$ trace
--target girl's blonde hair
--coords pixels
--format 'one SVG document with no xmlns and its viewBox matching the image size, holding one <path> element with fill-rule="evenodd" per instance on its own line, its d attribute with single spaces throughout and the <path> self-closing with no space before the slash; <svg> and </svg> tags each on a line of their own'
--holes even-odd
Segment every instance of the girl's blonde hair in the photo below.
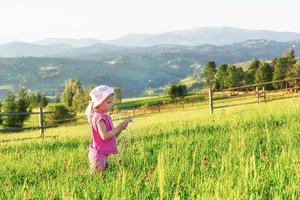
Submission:
<svg viewBox="0 0 300 200">
<path fill-rule="evenodd" d="M 91 101 L 89 101 L 89 103 L 86 109 L 85 114 L 87 116 L 87 120 L 89 124 L 90 123 L 93 115 L 93 102 Z"/>
</svg>

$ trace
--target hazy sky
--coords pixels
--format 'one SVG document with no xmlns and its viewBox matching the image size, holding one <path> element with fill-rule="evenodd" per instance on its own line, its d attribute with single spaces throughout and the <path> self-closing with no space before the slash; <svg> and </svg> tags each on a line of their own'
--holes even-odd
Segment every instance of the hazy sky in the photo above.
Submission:
<svg viewBox="0 0 300 200">
<path fill-rule="evenodd" d="M 194 28 L 204 26 L 231 26 L 243 28 L 258 29 L 265 29 L 279 31 L 287 31 L 300 32 L 300 0 L 181 0 L 0 0 L 0 35 L 27 41 L 39 40 L 50 37 L 70 37 L 74 38 L 89 37 L 93 37 L 104 40 L 113 39 L 129 33 L 151 33 Z"/>
</svg>

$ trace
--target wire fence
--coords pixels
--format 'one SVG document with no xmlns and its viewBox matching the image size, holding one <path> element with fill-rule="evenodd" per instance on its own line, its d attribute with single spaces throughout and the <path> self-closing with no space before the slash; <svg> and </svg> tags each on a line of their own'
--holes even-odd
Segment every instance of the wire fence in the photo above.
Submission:
<svg viewBox="0 0 300 200">
<path fill-rule="evenodd" d="M 46 128 L 57 127 L 54 125 L 50 125 L 46 126 L 45 121 L 45 115 L 48 114 L 52 114 L 55 112 L 45 112 L 42 107 L 40 107 L 38 112 L 18 112 L 0 113 L 1 118 L 3 116 L 14 116 L 27 115 L 31 116 L 32 115 L 39 115 L 39 125 L 37 126 L 23 127 L 13 126 L 11 125 L 8 127 L 0 129 L 0 132 L 8 133 L 13 132 L 28 130 L 34 130 L 39 129 L 40 131 L 40 135 L 43 139 L 44 137 L 44 132 Z"/>
<path fill-rule="evenodd" d="M 300 77 L 287 79 L 262 83 L 231 88 L 224 90 L 215 90 L 209 89 L 208 97 L 199 99 L 199 97 L 193 98 L 189 97 L 187 102 L 183 102 L 167 104 L 163 104 L 159 103 L 152 105 L 143 106 L 139 108 L 135 108 L 115 111 L 110 113 L 114 121 L 115 120 L 121 120 L 130 117 L 142 116 L 148 114 L 164 112 L 176 109 L 180 109 L 184 110 L 185 108 L 194 107 L 195 103 L 201 102 L 205 102 L 205 99 L 208 98 L 209 108 L 212 114 L 215 109 L 263 102 L 300 96 L 298 92 L 300 89 L 299 85 Z M 54 112 L 43 111 L 43 108 L 39 108 L 38 112 L 8 113 L 0 113 L 0 116 L 30 115 L 39 115 L 39 122 L 38 126 L 20 127 L 9 127 L 0 129 L 0 132 L 5 133 L 16 132 L 14 131 L 34 130 L 39 129 L 41 138 L 45 137 L 44 133 L 47 128 L 57 127 L 62 125 L 67 126 L 88 124 L 86 118 L 84 115 L 76 117 L 56 120 L 52 120 L 50 124 L 45 118 L 46 115 L 54 114 Z M 286 86 L 279 89 L 267 90 L 268 87 L 275 84 L 281 84 Z M 197 105 L 197 109 L 207 109 L 207 102 L 201 105 Z M 254 95 L 254 99 L 250 97 Z"/>
<path fill-rule="evenodd" d="M 12 113 L 14 112 L 6 113 L 0 113 L 0 116 L 5 116 L 28 115 L 38 115 L 38 125 L 31 125 L 23 127 L 14 127 L 0 128 L 0 133 L 11 133 L 16 132 L 29 131 L 40 130 L 40 137 L 45 139 L 45 133 L 46 129 L 51 128 L 62 126 L 75 126 L 87 124 L 87 120 L 85 115 L 81 115 L 76 117 L 61 119 L 48 121 L 46 115 L 51 115 L 56 113 L 52 112 L 45 111 L 40 107 L 38 112 L 34 112 Z M 162 104 L 153 105 L 145 107 L 129 109 L 124 110 L 120 110 L 109 113 L 113 120 L 122 120 L 128 117 L 135 117 L 142 116 L 154 113 L 158 113 L 165 112 L 177 109 L 181 109 L 184 110 L 185 108 L 194 107 L 196 102 L 191 102 L 190 99 L 188 103 L 180 102 L 181 103 L 166 104 L 160 105 Z M 206 108 L 203 104 L 203 109 Z"/>
<path fill-rule="evenodd" d="M 292 78 L 261 83 L 231 88 L 223 90 L 214 90 L 210 89 L 208 90 L 209 102 L 209 108 L 212 115 L 215 109 L 236 106 L 250 104 L 270 101 L 284 99 L 288 98 L 299 97 L 298 91 L 300 90 L 299 81 L 300 83 L 300 77 Z M 223 104 L 222 99 L 227 99 L 232 99 L 231 103 Z M 277 84 L 281 84 L 281 88 L 275 90 L 273 86 Z M 233 101 L 237 99 L 239 101 Z M 255 98 L 250 98 L 252 96 Z"/>
</svg>

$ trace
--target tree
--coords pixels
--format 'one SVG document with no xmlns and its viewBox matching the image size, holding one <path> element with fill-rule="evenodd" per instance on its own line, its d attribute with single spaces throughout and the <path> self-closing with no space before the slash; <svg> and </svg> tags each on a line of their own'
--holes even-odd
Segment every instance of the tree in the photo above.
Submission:
<svg viewBox="0 0 300 200">
<path fill-rule="evenodd" d="M 187 94 L 187 89 L 186 85 L 180 84 L 182 85 L 178 85 L 177 88 L 177 94 L 178 96 L 182 103 L 184 99 Z"/>
<path fill-rule="evenodd" d="M 278 58 L 280 59 L 276 59 L 275 62 L 274 70 L 273 74 L 273 78 L 274 82 L 276 80 L 282 80 L 286 78 L 287 66 L 287 59 L 285 58 Z M 285 86 L 283 82 L 278 82 L 280 83 L 274 83 L 273 86 L 277 89 L 284 88 L 284 86 Z"/>
<path fill-rule="evenodd" d="M 216 65 L 214 61 L 209 61 L 206 66 L 204 71 L 204 75 L 207 88 L 208 87 L 213 88 L 215 80 L 216 69 Z"/>
<path fill-rule="evenodd" d="M 29 106 L 32 111 L 33 108 L 42 107 L 46 107 L 48 103 L 48 99 L 43 95 L 41 93 L 37 92 L 38 93 L 32 93 L 28 95 Z"/>
<path fill-rule="evenodd" d="M 43 108 L 47 106 L 48 104 L 48 98 L 47 100 L 46 96 L 42 95 L 41 101 L 39 103 L 39 107 L 43 107 Z"/>
<path fill-rule="evenodd" d="M 216 73 L 215 78 L 216 80 L 213 88 L 216 89 L 225 89 L 226 87 L 226 78 L 228 75 L 228 66 L 227 64 L 223 64 L 219 66 Z"/>
<path fill-rule="evenodd" d="M 228 75 L 227 75 L 225 83 L 226 87 L 230 88 L 231 87 L 236 87 L 242 85 L 244 74 L 243 70 L 241 69 L 243 68 L 236 68 L 236 66 L 232 65 L 230 67 L 229 65 L 228 71 Z"/>
<path fill-rule="evenodd" d="M 7 112 L 10 113 L 12 112 L 21 113 L 23 114 L 7 116 L 3 116 L 3 125 L 6 127 L 22 127 L 24 123 L 30 116 L 29 114 L 25 114 L 25 113 L 30 111 L 29 108 L 29 104 L 30 104 L 28 96 L 28 92 L 26 88 L 22 86 L 18 92 L 18 96 L 16 98 L 16 96 L 12 94 L 8 94 L 4 102 L 3 107 L 3 112 Z"/>
<path fill-rule="evenodd" d="M 121 88 L 117 87 L 115 88 L 114 89 L 114 105 L 113 110 L 119 110 L 119 107 L 122 101 L 122 93 Z"/>
<path fill-rule="evenodd" d="M 294 65 L 291 70 L 288 74 L 288 77 L 300 77 L 300 60 L 298 60 Z"/>
<path fill-rule="evenodd" d="M 257 83 L 268 82 L 272 80 L 273 69 L 271 65 L 267 63 L 260 63 L 255 75 L 255 82 Z"/>
<path fill-rule="evenodd" d="M 298 66 L 299 68 L 299 61 L 300 63 L 299 59 L 298 62 L 295 57 L 295 53 L 294 49 L 289 49 L 285 52 L 284 57 L 286 58 L 287 62 L 287 69 L 286 76 L 290 78 L 291 77 L 296 77 L 300 76 L 298 70 L 299 70 Z"/>
<path fill-rule="evenodd" d="M 173 84 L 169 86 L 167 90 L 167 92 L 170 98 L 174 101 L 176 99 L 177 93 L 177 86 Z"/>
<path fill-rule="evenodd" d="M 30 93 L 28 96 L 29 106 L 30 110 L 31 110 L 36 107 L 37 102 L 36 104 L 37 101 L 35 93 Z"/>
<path fill-rule="evenodd" d="M 17 108 L 15 101 L 16 97 L 12 94 L 8 94 L 5 99 L 3 105 L 3 112 L 16 112 Z M 3 122 L 2 122 L 5 127 L 15 127 L 17 119 L 16 120 L 16 115 L 13 115 L 9 116 L 3 116 L 2 118 Z"/>
<path fill-rule="evenodd" d="M 42 100 L 42 94 L 39 92 L 37 92 L 36 95 L 36 107 L 39 107 Z"/>
<path fill-rule="evenodd" d="M 122 93 L 121 88 L 117 87 L 115 88 L 114 89 L 114 103 L 116 104 L 120 104 L 122 101 Z"/>
<path fill-rule="evenodd" d="M 177 85 L 173 84 L 171 85 L 170 85 L 167 91 L 169 96 L 173 101 L 177 99 L 178 98 L 183 102 L 184 99 L 187 94 L 187 89 L 186 85 L 180 84 L 182 85 Z"/>
<path fill-rule="evenodd" d="M 20 113 L 24 113 L 30 111 L 28 110 L 29 106 L 29 102 L 27 94 L 28 93 L 26 88 L 22 87 L 21 87 L 18 93 L 18 99 L 16 101 L 16 112 Z M 17 115 L 16 118 L 16 122 L 17 126 L 22 127 L 24 123 L 30 116 L 29 114 L 23 114 L 21 115 Z"/>
<path fill-rule="evenodd" d="M 68 107 L 64 104 L 60 103 L 50 103 L 52 104 L 48 104 L 45 109 L 46 110 L 54 113 L 49 114 L 45 116 L 45 120 L 47 125 L 56 125 L 60 123 L 65 123 L 70 122 L 76 120 L 74 119 L 76 115 L 76 114 L 72 108 Z M 67 119 L 69 120 L 66 120 Z"/>
<path fill-rule="evenodd" d="M 260 61 L 256 59 L 252 61 L 248 69 L 245 73 L 245 78 L 244 76 L 245 84 L 247 85 L 254 84 L 255 82 L 255 76 L 256 72 L 259 67 Z"/>
<path fill-rule="evenodd" d="M 295 61 L 295 50 L 292 48 L 288 49 L 286 52 L 285 50 L 284 57 L 287 58 L 289 60 L 293 61 L 294 59 Z"/>
<path fill-rule="evenodd" d="M 284 58 L 286 59 L 286 69 L 287 67 L 286 72 L 289 73 L 292 69 L 293 67 L 296 63 L 295 54 L 295 50 L 291 48 L 292 49 L 288 49 L 284 54 Z"/>
<path fill-rule="evenodd" d="M 81 86 L 81 82 L 77 79 L 70 79 L 66 81 L 65 84 L 64 90 L 61 97 L 61 101 L 67 105 L 67 106 L 72 107 L 78 110 L 81 108 L 83 96 L 83 90 Z"/>
<path fill-rule="evenodd" d="M 73 108 L 78 111 L 82 111 L 85 107 L 84 105 L 85 105 L 83 101 L 84 95 L 83 90 L 81 89 L 76 91 L 75 90 L 72 102 L 72 108 Z"/>
</svg>

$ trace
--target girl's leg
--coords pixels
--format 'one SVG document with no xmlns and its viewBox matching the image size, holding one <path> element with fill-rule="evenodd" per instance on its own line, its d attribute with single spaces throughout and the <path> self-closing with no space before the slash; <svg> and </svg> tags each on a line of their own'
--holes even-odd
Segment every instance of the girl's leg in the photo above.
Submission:
<svg viewBox="0 0 300 200">
<path fill-rule="evenodd" d="M 93 174 L 98 170 L 96 170 L 97 168 L 97 162 L 96 158 L 97 156 L 95 155 L 98 155 L 94 152 L 90 151 L 88 155 L 89 162 L 90 166 L 90 173 Z"/>
<path fill-rule="evenodd" d="M 103 171 L 105 169 L 106 163 L 106 156 L 98 153 L 99 152 L 91 151 L 90 150 L 88 157 L 89 158 L 90 170 L 91 174 L 93 174 L 97 172 Z"/>
<path fill-rule="evenodd" d="M 91 173 L 92 174 L 96 172 L 104 171 L 107 167 L 107 159 L 108 155 L 102 154 L 97 153 L 93 152 L 90 151 L 89 154 L 89 161 L 90 165 Z"/>
<path fill-rule="evenodd" d="M 107 155 L 102 154 L 98 154 L 100 155 L 97 155 L 97 163 L 96 170 L 99 171 L 104 171 L 106 169 L 107 163 Z"/>
</svg>

